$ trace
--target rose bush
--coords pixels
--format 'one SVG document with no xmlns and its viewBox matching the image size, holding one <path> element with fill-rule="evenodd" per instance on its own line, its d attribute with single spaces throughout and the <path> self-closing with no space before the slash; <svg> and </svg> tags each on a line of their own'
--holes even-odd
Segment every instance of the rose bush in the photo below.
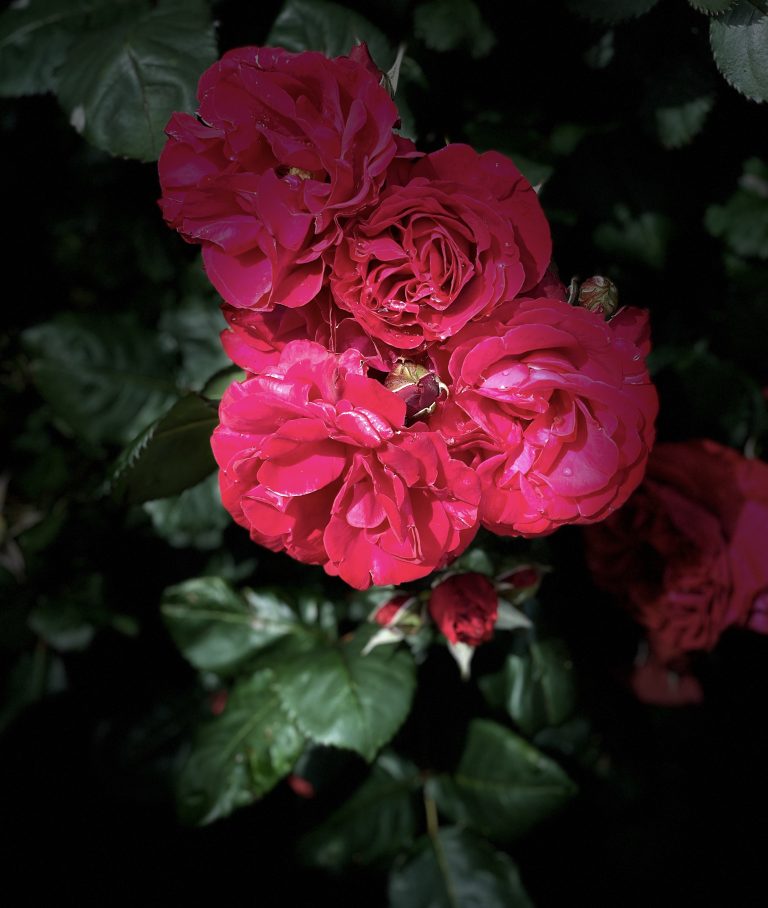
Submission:
<svg viewBox="0 0 768 908">
<path fill-rule="evenodd" d="M 412 145 L 392 134 L 399 113 L 385 89 L 379 85 L 380 74 L 364 50 L 332 60 L 316 52 L 291 53 L 276 47 L 248 47 L 230 51 L 200 77 L 198 117 L 175 113 L 167 127 L 168 140 L 158 163 L 163 196 L 161 205 L 165 219 L 189 241 L 202 244 L 206 273 L 224 299 L 233 306 L 266 310 L 277 304 L 298 307 L 313 299 L 322 285 L 324 270 L 321 252 L 339 239 L 339 218 L 375 201 L 399 145 L 407 154 Z"/>
<path fill-rule="evenodd" d="M 479 484 L 473 471 L 450 455 L 443 439 L 420 423 L 406 430 L 404 401 L 368 376 L 360 356 L 354 349 L 338 356 L 309 341 L 292 341 L 284 347 L 277 362 L 246 381 L 232 384 L 220 402 L 220 423 L 211 440 L 220 471 L 222 501 L 237 522 L 249 529 L 253 540 L 274 550 L 283 549 L 299 561 L 322 564 L 327 572 L 360 589 L 372 584 L 395 584 L 425 576 L 465 549 L 476 533 Z"/>
<path fill-rule="evenodd" d="M 496 534 L 533 536 L 548 533 L 565 523 L 587 523 L 601 520 L 622 504 L 642 478 L 654 434 L 657 398 L 643 359 L 648 349 L 647 315 L 637 309 L 625 309 L 611 321 L 558 300 L 528 299 L 505 305 L 490 318 L 474 323 L 433 353 L 436 367 L 451 393 L 430 418 L 430 427 L 440 432 L 453 452 L 476 470 L 482 484 L 481 523 Z"/>
<path fill-rule="evenodd" d="M 451 576 L 436 586 L 431 592 L 428 606 L 430 614 L 444 636 L 453 644 L 463 643 L 474 647 L 491 639 L 498 613 L 498 598 L 495 588 L 488 578 L 481 574 L 470 572 Z"/>
<path fill-rule="evenodd" d="M 651 455 L 645 481 L 624 507 L 605 522 L 584 531 L 588 561 L 598 584 L 615 595 L 647 631 L 652 664 L 685 672 L 690 652 L 711 650 L 727 628 L 737 626 L 768 633 L 768 562 L 765 557 L 765 542 L 768 531 L 768 463 L 746 459 L 737 452 L 710 440 L 659 444 Z M 646 683 L 646 698 L 658 699 Z"/>
<path fill-rule="evenodd" d="M 542 279 L 551 257 L 551 243 L 548 225 L 533 188 L 512 163 L 498 152 L 479 154 L 467 145 L 454 144 L 395 169 L 375 207 L 364 209 L 345 228 L 343 240 L 332 253 L 331 286 L 338 305 L 350 312 L 372 336 L 402 350 L 413 350 L 455 334 L 466 323 L 492 311 L 495 306 L 533 287 Z"/>
</svg>

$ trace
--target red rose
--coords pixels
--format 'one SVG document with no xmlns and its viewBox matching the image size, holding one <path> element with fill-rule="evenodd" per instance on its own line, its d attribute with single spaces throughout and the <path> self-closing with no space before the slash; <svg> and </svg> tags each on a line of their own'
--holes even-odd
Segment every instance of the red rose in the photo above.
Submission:
<svg viewBox="0 0 768 908">
<path fill-rule="evenodd" d="M 421 425 L 405 428 L 405 403 L 381 384 L 368 377 L 360 355 L 355 349 L 338 356 L 309 341 L 292 341 L 283 348 L 277 362 L 246 381 L 232 384 L 221 401 L 219 424 L 211 442 L 220 470 L 222 501 L 237 522 L 248 528 L 254 541 L 305 562 L 323 564 L 326 571 L 361 589 L 374 584 L 396 584 L 425 576 L 465 549 L 476 533 L 479 486 L 472 469 L 451 458 L 442 439 Z"/>
<path fill-rule="evenodd" d="M 290 53 L 279 48 L 248 47 L 230 51 L 203 74 L 198 87 L 199 117 L 175 113 L 166 130 L 169 138 L 159 160 L 163 215 L 189 242 L 202 243 L 207 274 L 225 300 L 233 306 L 267 309 L 276 304 L 301 307 L 321 289 L 324 267 L 319 255 L 339 237 L 338 218 L 375 201 L 389 165 L 400 146 L 410 155 L 412 145 L 392 135 L 399 114 L 379 79 L 379 73 L 360 55 L 330 59 L 317 52 Z"/>
<path fill-rule="evenodd" d="M 279 359 L 280 351 L 292 340 L 310 340 L 338 353 L 355 348 L 369 366 L 380 371 L 387 371 L 398 354 L 381 341 L 374 341 L 350 315 L 337 307 L 325 289 L 306 305 L 296 309 L 276 305 L 271 311 L 263 312 L 223 305 L 222 311 L 230 330 L 222 332 L 221 339 L 225 351 L 232 361 L 248 372 L 256 374 Z"/>
<path fill-rule="evenodd" d="M 441 583 L 432 590 L 429 602 L 429 612 L 443 634 L 452 644 L 461 643 L 476 646 L 491 639 L 498 613 L 498 598 L 494 587 L 486 577 L 478 573 L 465 573 L 452 576 Z"/>
<path fill-rule="evenodd" d="M 712 649 L 725 629 L 734 625 L 768 633 L 768 560 L 765 553 L 768 534 L 768 464 L 758 460 L 748 460 L 733 450 L 710 441 L 658 444 L 651 456 L 645 481 L 624 507 L 601 524 L 585 531 L 588 562 L 599 585 L 616 594 L 648 633 L 652 659 L 666 667 L 685 671 L 687 653 Z"/>
<path fill-rule="evenodd" d="M 502 301 L 509 300 L 540 281 L 550 261 L 551 245 L 548 225 L 532 187 L 509 160 L 494 151 L 479 155 L 466 145 L 450 145 L 396 172 L 405 185 L 389 185 L 375 206 L 362 211 L 345 227 L 343 240 L 335 250 L 330 283 L 338 305 L 352 313 L 371 335 L 403 350 L 414 350 L 454 334 L 470 321 L 492 311 Z"/>
<path fill-rule="evenodd" d="M 496 534 L 533 536 L 548 533 L 566 523 L 587 523 L 601 520 L 623 503 L 642 478 L 654 434 L 657 398 L 643 359 L 647 349 L 647 314 L 627 308 L 610 321 L 558 300 L 528 299 L 506 304 L 491 317 L 471 325 L 433 354 L 450 395 L 439 404 L 428 425 L 442 434 L 450 448 L 476 469 L 482 485 L 481 522 Z"/>
</svg>

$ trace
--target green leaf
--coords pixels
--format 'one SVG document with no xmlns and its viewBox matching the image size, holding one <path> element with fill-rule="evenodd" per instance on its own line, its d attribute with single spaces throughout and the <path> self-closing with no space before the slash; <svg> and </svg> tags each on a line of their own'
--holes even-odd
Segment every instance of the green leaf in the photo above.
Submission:
<svg viewBox="0 0 768 908">
<path fill-rule="evenodd" d="M 28 707 L 48 696 L 60 693 L 67 689 L 68 683 L 65 665 L 61 658 L 43 645 L 39 645 L 32 651 L 23 652 L 11 666 L 4 684 L 3 698 L 0 702 L 0 731 L 4 730 L 20 714 Z"/>
<path fill-rule="evenodd" d="M 737 0 L 689 0 L 690 5 L 698 11 L 711 15 L 716 15 L 725 12 L 731 8 L 736 4 Z"/>
<path fill-rule="evenodd" d="M 175 384 L 167 378 L 172 372 L 173 360 L 160 350 L 156 336 L 142 328 L 130 314 L 115 315 L 107 319 L 68 313 L 24 331 L 22 340 L 31 358 L 32 377 L 41 393 L 70 430 L 90 442 L 126 443 L 168 406 L 175 396 Z"/>
<path fill-rule="evenodd" d="M 28 624 L 31 630 L 40 637 L 53 649 L 61 652 L 82 651 L 90 644 L 97 630 L 107 626 L 125 634 L 134 635 L 139 629 L 134 617 L 113 611 L 104 592 L 103 577 L 99 574 L 87 574 L 67 582 L 61 590 L 51 595 L 40 595 L 28 618 Z"/>
<path fill-rule="evenodd" d="M 122 453 L 113 470 L 111 480 L 112 490 L 117 497 L 129 503 L 138 503 L 175 495 L 197 484 L 216 468 L 210 445 L 211 435 L 218 421 L 216 405 L 194 392 L 179 399 L 166 414 L 147 427 Z"/>
<path fill-rule="evenodd" d="M 420 785 L 419 773 L 415 766 L 392 753 L 383 753 L 377 760 L 369 777 L 342 806 L 323 823 L 307 835 L 300 844 L 300 852 L 305 863 L 338 871 L 351 864 L 367 865 L 390 857 L 413 843 L 416 824 L 412 794 Z"/>
<path fill-rule="evenodd" d="M 495 689 L 491 699 L 506 709 L 510 716 L 526 735 L 532 735 L 542 728 L 559 725 L 571 715 L 575 706 L 575 693 L 572 666 L 567 649 L 561 640 L 551 639 L 532 643 L 525 655 L 509 655 L 500 675 L 482 679 L 480 683 L 486 694 Z"/>
<path fill-rule="evenodd" d="M 450 51 L 465 45 L 473 57 L 477 58 L 487 55 L 496 42 L 494 34 L 484 21 L 480 12 L 473 0 L 432 0 L 418 6 L 414 13 L 414 32 L 430 49 L 440 52 Z"/>
<path fill-rule="evenodd" d="M 192 547 L 204 550 L 217 548 L 221 544 L 223 531 L 230 525 L 231 519 L 221 502 L 217 475 L 212 475 L 177 496 L 148 502 L 142 506 L 149 515 L 156 533 L 175 548 Z"/>
<path fill-rule="evenodd" d="M 413 659 L 408 652 L 390 645 L 378 647 L 366 656 L 361 651 L 376 629 L 366 628 L 360 630 L 352 637 L 333 643 L 322 644 L 293 658 L 285 660 L 276 670 L 276 686 L 281 700 L 304 734 L 318 743 L 354 750 L 370 762 L 380 748 L 392 738 L 408 714 L 415 685 L 415 675 Z"/>
<path fill-rule="evenodd" d="M 706 341 L 701 341 L 693 346 L 660 345 L 653 352 L 649 360 L 649 367 L 662 383 L 669 412 L 675 414 L 675 430 L 683 437 L 707 437 L 718 438 L 740 449 L 751 437 L 759 437 L 766 428 L 766 406 L 760 385 L 747 373 L 731 362 L 724 360 L 707 350 Z M 717 399 L 718 407 L 712 407 L 711 401 Z M 668 370 L 667 374 L 661 375 L 662 370 Z"/>
<path fill-rule="evenodd" d="M 743 174 L 739 181 L 739 188 L 724 205 L 712 205 L 706 210 L 705 221 L 707 229 L 712 235 L 723 239 L 731 251 L 742 257 L 755 257 L 761 259 L 768 259 L 768 167 L 758 159 L 754 158 L 746 162 Z"/>
<path fill-rule="evenodd" d="M 222 369 L 213 375 L 208 379 L 203 387 L 202 392 L 205 397 L 214 400 L 220 400 L 228 387 L 235 381 L 244 381 L 247 376 L 244 370 L 230 364 L 228 367 Z"/>
<path fill-rule="evenodd" d="M 7 97 L 49 92 L 56 88 L 56 72 L 65 60 L 71 45 L 88 21 L 88 14 L 93 11 L 119 5 L 120 0 L 29 0 L 11 4 L 0 16 L 0 95 Z"/>
<path fill-rule="evenodd" d="M 689 143 L 701 130 L 714 104 L 714 97 L 710 95 L 704 95 L 673 106 L 665 106 L 656 108 L 655 113 L 656 127 L 659 138 L 663 146 L 670 149 L 679 148 Z"/>
<path fill-rule="evenodd" d="M 181 386 L 201 392 L 211 377 L 232 365 L 221 345 L 220 335 L 226 324 L 215 299 L 198 296 L 193 296 L 184 300 L 182 305 L 177 305 L 164 313 L 160 321 L 160 330 L 169 347 L 178 355 L 181 365 L 177 373 L 177 381 Z"/>
<path fill-rule="evenodd" d="M 157 159 L 164 142 L 163 131 L 173 111 L 194 111 L 196 85 L 201 74 L 216 58 L 215 36 L 207 4 L 201 0 L 161 0 L 157 3 L 134 3 L 131 17 L 124 16 L 114 25 L 86 34 L 72 46 L 59 76 L 58 96 L 73 125 L 89 142 L 110 153 L 147 161 Z"/>
<path fill-rule="evenodd" d="M 732 86 L 747 97 L 756 101 L 768 101 L 768 15 L 746 0 L 740 0 L 735 7 L 710 23 L 710 42 L 716 63 L 721 73 Z"/>
<path fill-rule="evenodd" d="M 567 6 L 573 12 L 591 20 L 609 23 L 615 23 L 639 17 L 649 11 L 657 4 L 659 0 L 567 0 Z"/>
<path fill-rule="evenodd" d="M 394 869 L 390 876 L 389 891 L 389 908 L 534 908 L 521 883 L 517 869 L 510 858 L 467 830 L 448 827 L 440 829 L 435 836 L 422 838 L 407 863 Z"/>
<path fill-rule="evenodd" d="M 324 0 L 287 0 L 269 32 L 265 43 L 296 52 L 311 50 L 319 51 L 329 57 L 347 55 L 352 48 L 361 41 L 365 41 L 377 66 L 383 71 L 389 70 L 394 61 L 395 55 L 389 42 L 382 32 L 365 18 L 349 8 Z"/>
<path fill-rule="evenodd" d="M 175 643 L 188 661 L 198 670 L 229 674 L 252 655 L 264 649 L 285 636 L 304 632 L 295 613 L 284 601 L 271 591 L 246 591 L 239 595 L 228 583 L 217 577 L 193 578 L 164 592 L 161 608 L 163 616 Z"/>
<path fill-rule="evenodd" d="M 663 214 L 649 211 L 633 214 L 627 206 L 619 204 L 614 207 L 614 221 L 597 226 L 593 237 L 595 244 L 603 251 L 618 258 L 641 263 L 650 268 L 661 270 L 666 262 L 667 250 L 671 226 L 669 219 Z"/>
<path fill-rule="evenodd" d="M 456 822 L 464 823 L 495 839 L 507 840 L 520 836 L 533 826 L 561 808 L 575 794 L 575 786 L 558 765 L 511 731 L 491 721 L 476 719 L 470 723 L 467 743 L 455 773 L 451 776 L 435 777 L 428 782 L 428 793 L 433 797 L 441 811 Z"/>
<path fill-rule="evenodd" d="M 231 690 L 224 711 L 200 727 L 190 755 L 180 774 L 178 793 L 179 812 L 187 823 L 206 824 L 226 816 L 236 809 L 248 805 L 272 789 L 277 782 L 291 771 L 304 745 L 304 739 L 285 713 L 271 685 L 272 672 L 263 670 L 240 682 Z"/>
</svg>

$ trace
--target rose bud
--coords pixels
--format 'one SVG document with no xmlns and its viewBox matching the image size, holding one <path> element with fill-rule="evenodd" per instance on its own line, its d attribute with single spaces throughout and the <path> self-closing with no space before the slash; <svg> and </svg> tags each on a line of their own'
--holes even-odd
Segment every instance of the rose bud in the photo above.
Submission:
<svg viewBox="0 0 768 908">
<path fill-rule="evenodd" d="M 577 304 L 583 308 L 604 316 L 606 320 L 610 319 L 618 308 L 618 289 L 612 281 L 602 275 L 596 275 L 584 281 L 578 292 Z"/>
<path fill-rule="evenodd" d="M 498 575 L 496 579 L 496 587 L 499 593 L 503 593 L 511 603 L 518 605 L 535 596 L 542 581 L 544 570 L 541 565 L 531 564 L 518 564 Z"/>
<path fill-rule="evenodd" d="M 429 611 L 436 624 L 451 644 L 462 643 L 474 647 L 492 638 L 498 613 L 498 597 L 493 585 L 486 577 L 478 573 L 465 573 L 451 576 L 432 590 L 429 602 Z"/>
<path fill-rule="evenodd" d="M 405 594 L 399 594 L 376 609 L 370 619 L 382 627 L 393 629 L 406 633 L 414 633 L 420 628 L 422 623 L 420 615 L 413 609 L 418 603 L 417 597 Z"/>
<path fill-rule="evenodd" d="M 228 691 L 223 688 L 213 692 L 209 698 L 209 707 L 212 715 L 217 716 L 221 715 L 226 708 L 228 700 Z"/>
<path fill-rule="evenodd" d="M 439 399 L 447 395 L 447 390 L 438 377 L 423 366 L 409 361 L 398 360 L 390 373 L 389 371 L 384 385 L 406 403 L 406 424 L 410 424 L 420 418 L 430 415 L 434 410 Z"/>
<path fill-rule="evenodd" d="M 310 799 L 314 798 L 316 793 L 314 785 L 306 779 L 296 774 L 292 774 L 287 777 L 286 782 L 293 792 L 298 796 L 306 799 Z"/>
<path fill-rule="evenodd" d="M 389 626 L 395 618 L 409 597 L 402 595 L 396 597 L 382 605 L 377 609 L 373 615 L 373 621 L 383 627 Z"/>
<path fill-rule="evenodd" d="M 367 654 L 380 645 L 391 643 L 399 643 L 407 637 L 417 633 L 423 625 L 423 611 L 419 605 L 419 600 L 416 596 L 405 594 L 398 594 L 388 601 L 377 607 L 369 617 L 369 621 L 378 625 L 380 629 L 371 637 L 363 650 L 363 654 Z"/>
</svg>

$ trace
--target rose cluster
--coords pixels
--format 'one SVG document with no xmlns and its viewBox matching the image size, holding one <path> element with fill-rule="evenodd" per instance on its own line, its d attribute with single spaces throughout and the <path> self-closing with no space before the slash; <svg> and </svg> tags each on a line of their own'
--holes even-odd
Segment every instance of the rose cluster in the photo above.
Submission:
<svg viewBox="0 0 768 908">
<path fill-rule="evenodd" d="M 251 47 L 230 51 L 200 78 L 198 115 L 174 114 L 159 164 L 164 218 L 189 242 L 201 244 L 206 272 L 223 299 L 225 351 L 248 375 L 225 392 L 213 441 L 224 505 L 256 542 L 339 576 L 356 588 L 418 579 L 447 564 L 467 547 L 481 525 L 498 534 L 537 536 L 565 524 L 598 522 L 622 504 L 643 477 L 658 403 L 645 366 L 649 332 L 644 312 L 625 308 L 607 321 L 602 312 L 571 306 L 553 270 L 550 231 L 535 191 L 509 159 L 456 143 L 426 155 L 397 133 L 398 112 L 363 44 L 332 60 L 318 53 Z"/>
</svg>

